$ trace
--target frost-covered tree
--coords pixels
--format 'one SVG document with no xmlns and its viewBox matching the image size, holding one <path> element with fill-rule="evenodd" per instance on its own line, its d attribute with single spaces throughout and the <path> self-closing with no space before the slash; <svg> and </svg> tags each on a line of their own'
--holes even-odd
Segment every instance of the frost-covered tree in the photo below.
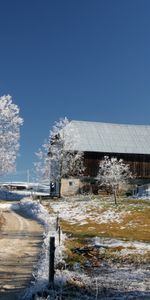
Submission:
<svg viewBox="0 0 150 300">
<path fill-rule="evenodd" d="M 71 126 L 71 124 L 68 120 L 67 118 L 64 118 L 55 123 L 50 133 L 49 141 L 50 145 L 49 152 L 51 163 L 51 174 L 52 178 L 56 179 L 63 178 L 78 176 L 82 175 L 84 170 L 83 159 L 83 152 L 79 151 L 75 151 L 76 146 L 75 144 L 79 137 L 79 134 L 75 128 Z"/>
<path fill-rule="evenodd" d="M 117 193 L 120 185 L 121 185 L 127 182 L 132 176 L 131 171 L 130 173 L 129 165 L 124 163 L 122 159 L 117 160 L 119 159 L 112 157 L 113 158 L 109 158 L 108 156 L 105 156 L 103 160 L 101 161 L 99 165 L 99 169 L 98 173 L 97 178 L 99 182 L 100 186 L 104 186 L 104 188 L 108 189 L 112 192 L 114 196 L 115 204 L 117 204 Z"/>
<path fill-rule="evenodd" d="M 20 128 L 20 127 L 23 123 L 23 119 L 19 116 L 19 109 L 17 105 L 12 103 L 12 97 L 9 95 L 5 95 L 0 97 L 0 176 L 4 175 L 11 172 L 15 170 L 15 163 L 19 148 Z"/>
<path fill-rule="evenodd" d="M 83 152 L 79 151 L 75 151 L 75 141 L 78 140 L 78 133 L 71 125 L 67 118 L 63 118 L 56 122 L 50 131 L 48 142 L 44 144 L 37 154 L 39 161 L 35 164 L 36 170 L 40 169 L 42 174 L 45 176 L 49 171 L 50 182 L 59 182 L 61 185 L 61 178 L 73 177 L 82 175 L 84 170 L 83 157 Z M 46 154 L 47 151 L 48 157 Z"/>
<path fill-rule="evenodd" d="M 34 164 L 34 170 L 36 179 L 38 182 L 42 181 L 49 182 L 50 176 L 50 158 L 48 154 L 49 150 L 49 144 L 47 140 L 46 139 L 44 143 L 41 147 L 38 151 L 38 152 L 35 153 L 37 157 L 37 161 Z"/>
</svg>

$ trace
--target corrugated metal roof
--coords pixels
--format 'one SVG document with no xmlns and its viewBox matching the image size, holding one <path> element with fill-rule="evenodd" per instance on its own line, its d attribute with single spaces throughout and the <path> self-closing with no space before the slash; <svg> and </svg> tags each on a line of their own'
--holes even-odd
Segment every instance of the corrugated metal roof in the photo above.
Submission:
<svg viewBox="0 0 150 300">
<path fill-rule="evenodd" d="M 66 130 L 69 125 L 71 130 L 67 130 L 71 132 L 71 137 L 69 137 L 69 141 L 71 141 L 69 145 L 70 150 L 74 150 L 92 152 L 105 152 L 116 153 L 139 154 L 150 154 L 150 125 L 134 125 L 120 124 L 102 123 L 98 122 L 76 121 L 72 121 L 66 126 Z"/>
</svg>

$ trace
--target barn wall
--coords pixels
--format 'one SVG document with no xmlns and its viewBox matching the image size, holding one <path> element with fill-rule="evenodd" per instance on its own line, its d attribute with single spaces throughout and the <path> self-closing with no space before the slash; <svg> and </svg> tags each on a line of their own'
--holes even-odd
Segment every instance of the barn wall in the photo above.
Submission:
<svg viewBox="0 0 150 300">
<path fill-rule="evenodd" d="M 130 166 L 130 169 L 133 174 L 136 178 L 149 179 L 150 179 L 150 155 L 134 154 L 107 153 L 85 152 L 84 157 L 86 170 L 85 171 L 85 176 L 87 176 L 96 177 L 98 170 L 99 163 L 106 155 L 110 157 L 116 157 L 119 159 L 123 159 L 126 164 L 127 162 Z"/>
<path fill-rule="evenodd" d="M 130 166 L 131 172 L 132 172 L 134 176 L 140 184 L 145 180 L 149 181 L 150 179 L 150 155 L 137 155 L 129 154 L 107 153 L 103 153 L 88 152 L 84 153 L 84 160 L 86 168 L 83 180 L 82 180 L 78 178 L 71 178 L 65 179 L 64 177 L 61 181 L 61 196 L 72 196 L 83 192 L 92 192 L 97 194 L 97 185 L 95 181 L 92 182 L 91 179 L 97 176 L 98 169 L 99 167 L 99 163 L 106 155 L 110 157 L 116 157 L 119 159 L 123 159 L 126 164 L 127 162 Z"/>
</svg>

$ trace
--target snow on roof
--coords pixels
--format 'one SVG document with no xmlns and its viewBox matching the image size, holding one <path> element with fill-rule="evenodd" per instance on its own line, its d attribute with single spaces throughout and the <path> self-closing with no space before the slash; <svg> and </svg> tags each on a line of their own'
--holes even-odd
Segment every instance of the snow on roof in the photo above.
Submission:
<svg viewBox="0 0 150 300">
<path fill-rule="evenodd" d="M 71 138 L 73 141 L 69 146 L 70 150 L 75 150 L 87 152 L 98 152 L 115 153 L 138 154 L 150 154 L 150 125 L 136 125 L 120 124 L 104 123 L 98 122 L 78 121 L 72 120 L 66 127 L 70 126 L 71 130 Z M 77 134 L 73 135 L 72 132 L 77 132 Z M 67 151 L 67 145 L 66 148 Z"/>
</svg>

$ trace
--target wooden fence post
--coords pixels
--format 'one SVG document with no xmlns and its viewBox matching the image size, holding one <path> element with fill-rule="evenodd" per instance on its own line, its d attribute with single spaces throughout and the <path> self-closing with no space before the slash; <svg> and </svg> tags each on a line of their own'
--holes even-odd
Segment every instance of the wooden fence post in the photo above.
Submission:
<svg viewBox="0 0 150 300">
<path fill-rule="evenodd" d="M 59 216 L 57 214 L 56 223 L 56 232 L 58 230 L 59 226 Z"/>
<path fill-rule="evenodd" d="M 55 250 L 55 237 L 51 236 L 53 237 L 50 237 L 50 244 L 49 259 L 49 285 L 55 286 L 54 285 L 54 272 L 55 274 L 54 266 Z"/>
<path fill-rule="evenodd" d="M 61 237 L 61 228 L 62 227 L 58 226 L 58 230 L 59 240 L 59 245 L 60 247 Z"/>
</svg>

